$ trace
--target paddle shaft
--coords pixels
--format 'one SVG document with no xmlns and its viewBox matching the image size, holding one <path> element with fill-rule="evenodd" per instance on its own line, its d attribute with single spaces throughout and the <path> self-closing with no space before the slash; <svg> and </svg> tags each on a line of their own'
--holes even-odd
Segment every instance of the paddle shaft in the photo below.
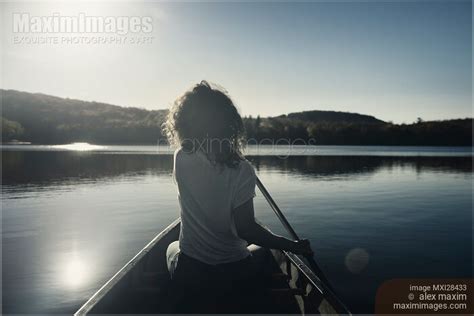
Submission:
<svg viewBox="0 0 474 316">
<path fill-rule="evenodd" d="M 290 224 L 263 184 L 257 176 L 256 183 L 259 189 L 283 225 L 289 233 L 294 240 L 299 241 L 300 239 L 299 237 Z M 334 292 L 328 280 L 314 259 L 312 255 L 305 255 L 305 257 L 308 261 L 311 267 L 318 276 L 323 283 L 327 286 L 330 291 Z"/>
</svg>

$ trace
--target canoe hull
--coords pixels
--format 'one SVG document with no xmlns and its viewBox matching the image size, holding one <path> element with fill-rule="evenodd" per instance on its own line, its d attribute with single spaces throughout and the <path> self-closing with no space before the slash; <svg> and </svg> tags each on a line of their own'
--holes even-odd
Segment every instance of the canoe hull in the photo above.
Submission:
<svg viewBox="0 0 474 316">
<path fill-rule="evenodd" d="M 158 235 L 108 281 L 77 311 L 74 315 L 99 314 L 140 314 L 169 312 L 165 296 L 170 280 L 166 263 L 166 250 L 169 244 L 179 238 L 180 220 L 177 219 Z M 264 307 L 264 313 L 306 314 L 351 314 L 348 310 L 307 265 L 304 261 L 294 254 L 283 251 L 260 248 L 254 254 L 257 263 L 262 266 L 262 273 L 267 275 L 269 299 Z M 258 313 L 262 313 L 261 306 Z"/>
</svg>

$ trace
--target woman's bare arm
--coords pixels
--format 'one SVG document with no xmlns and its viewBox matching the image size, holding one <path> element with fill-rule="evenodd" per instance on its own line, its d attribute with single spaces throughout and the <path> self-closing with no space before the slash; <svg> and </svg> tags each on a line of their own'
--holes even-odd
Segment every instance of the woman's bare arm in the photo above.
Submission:
<svg viewBox="0 0 474 316">
<path fill-rule="evenodd" d="M 256 223 L 254 211 L 253 199 L 250 199 L 249 201 L 233 210 L 234 218 L 235 223 L 238 235 L 243 239 L 250 243 L 252 243 L 263 247 L 275 249 L 286 250 L 299 254 L 311 254 L 312 252 L 308 240 L 293 241 L 283 237 L 274 234 L 257 222 Z"/>
</svg>

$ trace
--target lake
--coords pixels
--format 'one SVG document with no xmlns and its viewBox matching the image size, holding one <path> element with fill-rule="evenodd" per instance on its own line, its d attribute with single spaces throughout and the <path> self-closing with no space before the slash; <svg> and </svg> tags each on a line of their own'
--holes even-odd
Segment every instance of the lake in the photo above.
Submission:
<svg viewBox="0 0 474 316">
<path fill-rule="evenodd" d="M 328 146 L 264 147 L 250 147 L 247 152 L 260 177 L 295 229 L 302 236 L 311 240 L 316 259 L 336 290 L 354 313 L 372 313 L 376 290 L 385 281 L 395 278 L 439 278 L 472 277 L 472 201 L 473 161 L 472 148 Z M 177 192 L 171 180 L 172 158 L 170 149 L 153 146 L 99 146 L 75 144 L 67 146 L 2 145 L 2 251 L 3 313 L 73 313 L 109 278 L 159 232 L 178 216 Z M 284 230 L 258 191 L 255 202 L 258 218 L 277 233 L 284 234 Z"/>
</svg>

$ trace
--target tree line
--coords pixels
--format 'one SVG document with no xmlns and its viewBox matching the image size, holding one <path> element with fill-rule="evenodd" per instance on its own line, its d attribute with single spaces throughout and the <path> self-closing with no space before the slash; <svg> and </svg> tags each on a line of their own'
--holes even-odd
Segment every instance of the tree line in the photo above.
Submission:
<svg viewBox="0 0 474 316">
<path fill-rule="evenodd" d="M 472 146 L 472 134 L 473 120 L 468 118 L 438 121 L 419 121 L 412 124 L 395 124 L 388 122 L 380 122 L 374 123 L 366 122 L 332 121 L 317 122 L 291 119 L 287 117 L 265 118 L 251 118 L 244 118 L 248 139 L 260 141 L 270 139 L 302 140 L 307 143 L 311 142 L 320 145 L 363 145 L 438 146 Z"/>
<path fill-rule="evenodd" d="M 76 142 L 85 142 L 99 144 L 154 144 L 165 139 L 160 126 L 167 115 L 167 110 L 150 110 L 128 107 L 123 107 L 95 102 L 88 102 L 39 94 L 35 94 L 10 90 L 0 90 L 2 101 L 2 142 L 9 142 L 15 140 L 41 144 L 58 144 Z M 412 124 L 396 124 L 382 121 L 371 116 L 353 113 L 330 111 L 307 111 L 272 117 L 243 117 L 247 135 L 250 142 L 277 142 L 278 140 L 297 141 L 321 145 L 419 145 L 442 146 L 472 146 L 472 118 L 438 121 L 424 121 L 420 119 Z"/>
</svg>

